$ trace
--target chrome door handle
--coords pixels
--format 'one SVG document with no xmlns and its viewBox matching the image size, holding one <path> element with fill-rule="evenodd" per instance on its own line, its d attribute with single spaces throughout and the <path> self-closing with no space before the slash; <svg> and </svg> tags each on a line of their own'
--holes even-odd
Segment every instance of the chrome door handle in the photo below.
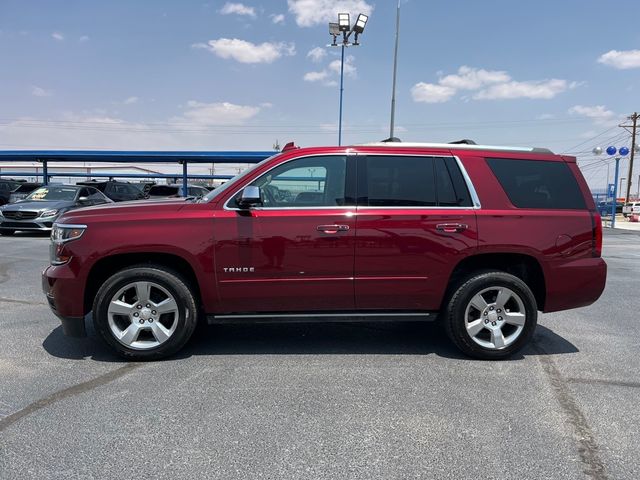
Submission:
<svg viewBox="0 0 640 480">
<path fill-rule="evenodd" d="M 447 233 L 458 233 L 463 231 L 467 229 L 469 225 L 456 223 L 446 224 L 447 223 L 443 224 L 437 224 L 436 227 L 437 230 L 440 231 Z"/>
<path fill-rule="evenodd" d="M 332 225 L 321 225 L 317 226 L 317 230 L 324 233 L 333 234 L 337 233 L 341 231 L 348 231 L 350 226 L 346 225 L 340 225 L 334 224 Z"/>
</svg>

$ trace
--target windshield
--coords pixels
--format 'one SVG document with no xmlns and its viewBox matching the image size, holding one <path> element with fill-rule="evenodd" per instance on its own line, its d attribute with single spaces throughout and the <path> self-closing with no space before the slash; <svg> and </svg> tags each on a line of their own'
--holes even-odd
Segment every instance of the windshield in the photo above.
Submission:
<svg viewBox="0 0 640 480">
<path fill-rule="evenodd" d="M 39 201 L 49 201 L 53 200 L 60 201 L 74 201 L 78 189 L 71 187 L 43 187 L 37 189 L 26 198 L 26 200 Z"/>
<path fill-rule="evenodd" d="M 281 154 L 279 152 L 278 154 L 271 156 L 252 166 L 244 171 L 213 190 L 205 196 L 199 201 L 203 202 L 208 202 L 214 199 L 220 194 L 238 183 L 256 169 L 268 161 Z"/>
</svg>

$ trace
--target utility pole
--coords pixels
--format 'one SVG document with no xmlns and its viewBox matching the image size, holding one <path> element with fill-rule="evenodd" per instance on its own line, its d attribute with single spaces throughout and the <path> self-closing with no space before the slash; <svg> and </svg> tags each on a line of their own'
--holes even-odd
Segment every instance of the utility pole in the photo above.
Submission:
<svg viewBox="0 0 640 480">
<path fill-rule="evenodd" d="M 632 125 L 620 125 L 620 127 L 625 128 L 625 130 L 631 129 L 632 142 L 631 143 L 631 153 L 630 157 L 629 170 L 627 178 L 627 185 L 625 199 L 625 203 L 628 203 L 629 199 L 633 175 L 633 168 L 634 158 L 636 147 L 636 140 L 637 122 L 640 117 L 640 115 L 636 112 L 627 118 L 632 121 Z"/>
</svg>

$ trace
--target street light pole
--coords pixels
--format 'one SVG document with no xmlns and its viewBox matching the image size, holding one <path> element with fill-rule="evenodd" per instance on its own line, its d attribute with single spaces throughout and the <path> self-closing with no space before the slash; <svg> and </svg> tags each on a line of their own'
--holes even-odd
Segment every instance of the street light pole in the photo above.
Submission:
<svg viewBox="0 0 640 480">
<path fill-rule="evenodd" d="M 394 138 L 395 120 L 396 92 L 397 65 L 399 38 L 400 10 L 400 0 L 398 0 L 397 8 L 396 23 L 395 45 L 393 69 L 392 92 L 391 108 L 390 123 L 390 139 Z"/>
<path fill-rule="evenodd" d="M 344 42 L 341 46 L 341 58 L 340 81 L 340 85 L 339 108 L 339 117 L 338 146 L 341 146 L 342 136 L 342 125 L 343 103 L 343 93 L 344 89 L 343 85 L 344 69 L 344 55 L 345 47 Z"/>
<path fill-rule="evenodd" d="M 337 40 L 338 35 L 342 34 L 341 51 L 340 83 L 339 104 L 338 146 L 341 146 L 342 138 L 343 95 L 344 89 L 344 58 L 345 48 L 349 46 L 359 46 L 358 38 L 363 32 L 368 20 L 368 15 L 363 14 L 359 14 L 352 29 L 350 23 L 350 14 L 346 13 L 338 13 L 338 23 L 329 22 L 329 32 L 333 39 L 333 43 L 327 46 L 334 47 L 338 47 Z M 355 33 L 353 44 L 349 40 L 350 36 Z"/>
</svg>

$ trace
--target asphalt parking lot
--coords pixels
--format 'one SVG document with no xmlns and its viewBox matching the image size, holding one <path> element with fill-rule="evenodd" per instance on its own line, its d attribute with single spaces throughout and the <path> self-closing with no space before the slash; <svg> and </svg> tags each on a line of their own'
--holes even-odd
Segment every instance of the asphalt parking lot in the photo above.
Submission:
<svg viewBox="0 0 640 480">
<path fill-rule="evenodd" d="M 605 295 L 592 307 L 541 316 L 534 344 L 514 360 L 499 362 L 480 362 L 461 357 L 435 325 L 412 323 L 380 324 L 334 324 L 213 326 L 202 329 L 176 359 L 154 363 L 124 363 L 112 355 L 93 335 L 86 339 L 66 339 L 40 291 L 40 273 L 48 261 L 48 238 L 23 235 L 0 237 L 0 476 L 3 480 L 33 478 L 200 478 L 367 479 L 444 478 L 459 479 L 499 478 L 640 479 L 640 401 L 640 233 L 605 232 L 604 254 L 610 269 Z"/>
</svg>

